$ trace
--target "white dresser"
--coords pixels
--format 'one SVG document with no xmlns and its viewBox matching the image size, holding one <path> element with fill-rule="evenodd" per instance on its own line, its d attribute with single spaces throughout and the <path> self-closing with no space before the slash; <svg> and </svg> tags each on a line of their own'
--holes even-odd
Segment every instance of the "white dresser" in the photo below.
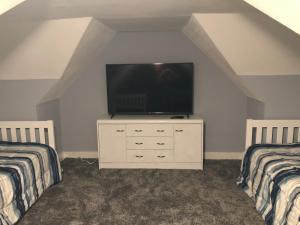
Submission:
<svg viewBox="0 0 300 225">
<path fill-rule="evenodd" d="M 97 122 L 98 148 L 99 160 L 99 168 L 150 168 L 173 169 L 203 169 L 203 121 L 199 116 L 195 115 L 182 119 L 170 119 L 170 116 L 116 116 L 112 119 L 107 115 L 100 118 Z"/>
</svg>

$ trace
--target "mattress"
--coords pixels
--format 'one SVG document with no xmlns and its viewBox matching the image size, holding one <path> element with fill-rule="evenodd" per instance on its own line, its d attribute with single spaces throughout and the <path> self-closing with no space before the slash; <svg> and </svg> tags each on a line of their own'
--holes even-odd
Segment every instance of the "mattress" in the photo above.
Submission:
<svg viewBox="0 0 300 225">
<path fill-rule="evenodd" d="M 274 145 L 276 144 L 257 144 L 252 146 L 245 152 L 241 168 L 241 174 L 236 183 L 247 193 L 247 195 L 255 201 L 257 211 L 262 215 L 267 225 L 293 225 L 300 224 L 299 220 L 300 212 L 300 144 Z"/>
<path fill-rule="evenodd" d="M 0 220 L 1 224 L 15 224 L 37 200 L 47 188 L 58 183 L 62 180 L 62 175 L 59 160 L 56 151 L 47 145 L 34 143 L 20 143 L 0 142 Z"/>
</svg>

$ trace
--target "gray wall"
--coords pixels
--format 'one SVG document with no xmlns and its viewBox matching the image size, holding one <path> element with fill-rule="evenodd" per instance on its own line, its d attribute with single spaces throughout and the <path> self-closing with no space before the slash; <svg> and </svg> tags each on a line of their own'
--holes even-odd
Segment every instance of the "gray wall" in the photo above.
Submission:
<svg viewBox="0 0 300 225">
<path fill-rule="evenodd" d="M 247 97 L 247 118 L 252 119 L 264 119 L 265 104 L 263 102 L 253 98 Z"/>
<path fill-rule="evenodd" d="M 284 75 L 280 76 L 243 76 L 241 77 L 249 89 L 265 103 L 265 119 L 300 119 L 300 103 L 299 99 L 300 93 L 300 76 L 294 75 Z"/>
<path fill-rule="evenodd" d="M 64 151 L 97 151 L 96 130 L 96 120 L 102 114 L 107 113 L 105 66 L 106 63 L 180 62 L 195 62 L 194 112 L 202 115 L 205 120 L 206 125 L 205 132 L 205 141 L 206 151 L 219 151 L 230 152 L 243 150 L 245 124 L 247 105 L 247 98 L 213 63 L 188 39 L 180 32 L 123 32 L 117 34 L 115 37 L 101 53 L 91 61 L 91 65 L 87 71 L 80 71 L 80 76 L 72 84 L 60 99 L 60 116 L 62 132 L 62 147 Z"/>
<path fill-rule="evenodd" d="M 46 80 L 0 80 L 0 120 L 37 120 L 36 106 L 38 102 L 42 97 L 50 88 L 53 85 L 58 81 L 52 79 Z"/>
<path fill-rule="evenodd" d="M 37 109 L 38 120 L 53 120 L 54 122 L 55 135 L 56 149 L 58 152 L 62 152 L 62 142 L 61 128 L 60 109 L 60 103 L 59 99 L 55 99 L 55 100 L 48 101 L 37 105 L 36 109 Z"/>
<path fill-rule="evenodd" d="M 64 93 L 61 98 L 41 104 L 37 106 L 38 102 L 58 80 L 20 80 L 0 81 L 0 120 L 42 120 L 53 119 L 55 123 L 58 148 L 65 151 L 97 151 L 96 132 L 96 120 L 102 114 L 107 113 L 105 67 L 106 63 L 176 62 L 191 61 L 195 63 L 195 93 L 194 112 L 202 115 L 205 120 L 205 151 L 221 151 L 225 152 L 242 151 L 244 144 L 245 118 L 252 118 L 260 119 L 264 117 L 268 119 L 300 119 L 300 103 L 298 99 L 300 95 L 300 76 L 246 76 L 240 77 L 245 84 L 262 102 L 246 97 L 232 82 L 225 74 L 182 34 L 178 32 L 128 32 L 118 33 L 105 49 L 89 59 L 90 65 L 78 71 L 76 78 Z"/>
</svg>

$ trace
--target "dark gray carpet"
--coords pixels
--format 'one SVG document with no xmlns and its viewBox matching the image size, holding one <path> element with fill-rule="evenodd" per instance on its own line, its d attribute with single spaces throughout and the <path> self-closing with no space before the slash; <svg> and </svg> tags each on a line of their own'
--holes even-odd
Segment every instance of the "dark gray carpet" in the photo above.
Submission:
<svg viewBox="0 0 300 225">
<path fill-rule="evenodd" d="M 188 170 L 99 170 L 97 164 L 90 165 L 78 159 L 66 159 L 61 163 L 64 169 L 63 182 L 49 189 L 28 212 L 18 225 L 121 225 L 190 225 L 194 224 L 205 225 L 264 225 L 263 221 L 254 208 L 254 203 L 235 185 L 234 180 L 238 176 L 240 161 L 206 161 L 204 172 Z"/>
</svg>

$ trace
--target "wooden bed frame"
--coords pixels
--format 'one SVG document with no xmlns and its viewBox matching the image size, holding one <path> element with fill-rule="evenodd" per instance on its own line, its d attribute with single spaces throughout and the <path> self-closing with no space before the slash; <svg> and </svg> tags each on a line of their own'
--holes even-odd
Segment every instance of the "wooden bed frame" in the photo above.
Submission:
<svg viewBox="0 0 300 225">
<path fill-rule="evenodd" d="M 46 144 L 50 146 L 55 149 L 54 125 L 52 120 L 47 121 L 0 121 L 0 141 L 25 142 L 29 142 Z"/>
<path fill-rule="evenodd" d="M 253 144 L 268 143 L 273 143 L 280 144 L 300 142 L 300 120 L 256 120 L 248 119 L 246 129 L 246 140 L 245 149 L 246 149 Z"/>
</svg>

